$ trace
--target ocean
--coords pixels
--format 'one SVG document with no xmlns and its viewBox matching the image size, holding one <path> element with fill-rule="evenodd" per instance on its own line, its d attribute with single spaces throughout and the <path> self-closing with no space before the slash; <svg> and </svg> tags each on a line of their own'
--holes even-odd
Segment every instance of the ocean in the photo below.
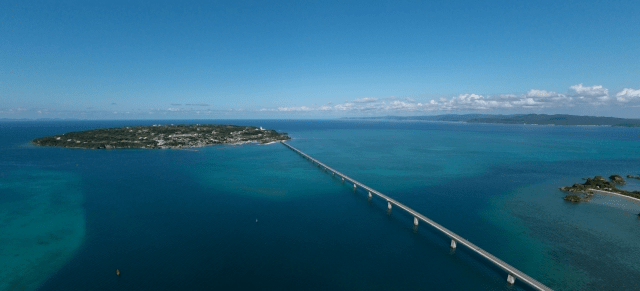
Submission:
<svg viewBox="0 0 640 291">
<path fill-rule="evenodd" d="M 428 290 L 530 290 L 523 282 L 507 285 L 505 272 L 461 246 L 451 251 L 448 238 L 423 223 L 414 229 L 412 217 L 398 208 L 387 211 L 385 200 L 367 198 L 367 193 L 337 179 L 281 144 L 204 147 L 193 150 L 91 150 L 38 147 L 30 144 L 30 139 L 79 130 L 137 125 L 193 123 L 252 125 L 289 133 L 290 144 L 339 171 L 407 205 L 555 290 L 640 290 L 640 204 L 622 198 L 599 195 L 587 203 L 566 203 L 558 187 L 580 183 L 583 177 L 640 174 L 640 128 L 514 125 L 358 120 L 137 120 L 127 121 L 0 121 L 0 267 L 0 290 Z M 625 189 L 640 189 L 640 181 L 629 179 Z"/>
</svg>

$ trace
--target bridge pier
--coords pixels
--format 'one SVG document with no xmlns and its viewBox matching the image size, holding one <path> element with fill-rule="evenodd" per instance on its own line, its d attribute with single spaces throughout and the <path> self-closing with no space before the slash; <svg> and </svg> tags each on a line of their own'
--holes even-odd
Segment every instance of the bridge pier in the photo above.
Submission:
<svg viewBox="0 0 640 291">
<path fill-rule="evenodd" d="M 515 278 L 510 274 L 508 274 L 507 281 L 510 285 L 513 285 L 515 282 Z"/>
<path fill-rule="evenodd" d="M 457 241 L 460 241 L 467 249 L 480 255 L 503 270 L 508 274 L 507 279 L 508 284 L 514 285 L 516 278 L 520 278 L 523 282 L 540 291 L 553 290 L 510 265 L 496 257 L 490 254 L 456 234 L 412 209 L 401 203 L 350 178 L 348 179 L 341 173 L 336 171 L 332 168 L 323 164 L 283 141 L 282 144 L 303 156 L 317 165 L 322 167 L 326 170 L 330 170 L 333 176 L 337 175 L 341 178 L 343 185 L 346 180 L 354 184 L 354 192 L 357 188 L 356 183 L 361 185 L 364 189 L 368 190 L 369 202 L 371 205 L 372 195 L 371 190 L 379 197 L 386 200 L 388 209 L 387 215 L 391 217 L 392 209 L 392 204 L 396 204 L 399 208 L 408 212 L 414 217 L 414 222 L 413 231 L 417 232 L 419 220 L 423 220 L 428 225 L 432 226 L 451 239 L 451 247 L 450 254 L 454 254 L 457 246 Z"/>
</svg>

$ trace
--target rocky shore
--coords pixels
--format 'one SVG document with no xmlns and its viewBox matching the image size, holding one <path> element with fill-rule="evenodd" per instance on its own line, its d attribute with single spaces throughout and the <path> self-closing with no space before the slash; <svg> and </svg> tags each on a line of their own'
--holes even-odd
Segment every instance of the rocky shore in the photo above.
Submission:
<svg viewBox="0 0 640 291">
<path fill-rule="evenodd" d="M 228 144 L 235 145 L 247 143 L 260 143 L 264 144 L 282 141 L 291 139 L 286 133 L 279 133 L 275 131 L 251 126 L 219 125 L 155 125 L 151 126 L 141 126 L 103 129 L 67 133 L 53 136 L 34 139 L 31 143 L 41 146 L 51 146 L 73 148 L 98 149 L 112 149 L 133 148 L 156 149 L 191 148 L 220 144 Z"/>
<path fill-rule="evenodd" d="M 617 189 L 615 185 L 623 185 L 627 182 L 619 175 L 611 175 L 608 180 L 601 176 L 596 176 L 593 178 L 586 178 L 585 184 L 579 184 L 577 183 L 571 186 L 558 188 L 562 191 L 570 193 L 564 197 L 564 200 L 572 202 L 587 202 L 594 195 L 596 191 L 605 191 L 628 196 L 634 198 L 640 199 L 640 191 L 629 191 Z"/>
</svg>

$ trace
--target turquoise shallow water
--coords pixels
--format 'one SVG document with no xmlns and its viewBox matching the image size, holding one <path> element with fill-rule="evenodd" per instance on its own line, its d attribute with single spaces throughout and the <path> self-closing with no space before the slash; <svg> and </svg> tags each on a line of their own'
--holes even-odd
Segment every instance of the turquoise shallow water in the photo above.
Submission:
<svg viewBox="0 0 640 291">
<path fill-rule="evenodd" d="M 65 238 L 64 251 L 56 255 L 41 244 L 16 248 L 15 237 L 3 240 L 1 251 L 14 254 L 14 260 L 2 255 L 0 259 L 23 267 L 24 271 L 1 274 L 22 279 L 6 290 L 82 290 L 104 290 L 317 289 L 358 289 L 501 290 L 528 289 L 519 283 L 512 287 L 505 284 L 506 274 L 462 248 L 450 253 L 447 239 L 423 224 L 412 230 L 412 217 L 395 209 L 388 214 L 385 204 L 347 186 L 280 144 L 206 147 L 195 151 L 167 150 L 132 150 L 104 151 L 33 147 L 27 143 L 32 138 L 75 130 L 138 124 L 153 124 L 159 121 L 84 121 L 80 122 L 0 122 L 0 134 L 7 138 L 0 141 L 0 205 L 5 221 L 29 220 L 41 234 Z M 223 123 L 248 124 L 290 132 L 293 145 L 338 170 L 410 206 L 556 290 L 609 290 L 632 289 L 640 283 L 640 244 L 636 241 L 640 234 L 639 206 L 619 198 L 599 197 L 589 203 L 577 205 L 564 202 L 558 187 L 578 182 L 584 176 L 639 173 L 640 130 L 602 127 L 567 127 L 480 125 L 439 123 L 335 121 L 219 121 Z M 39 212 L 52 219 L 45 224 L 37 220 L 35 212 L 9 210 L 28 208 L 31 202 L 73 197 Z M 4 223 L 3 233 L 26 237 L 35 230 L 31 227 Z M 38 272 L 28 272 L 48 257 L 58 258 Z M 78 231 L 62 236 L 64 225 L 74 225 Z M 81 213 L 64 219 L 58 218 L 62 213 Z M 115 276 L 115 268 L 122 270 L 122 277 Z M 15 259 L 30 253 L 30 259 Z"/>
<path fill-rule="evenodd" d="M 3 267 L 0 271 L 0 290 L 31 290 L 36 288 L 46 276 L 50 275 L 65 264 L 67 260 L 82 243 L 85 230 L 85 216 L 82 205 L 83 195 L 78 188 L 79 180 L 77 176 L 64 172 L 28 169 L 5 173 L 0 186 L 0 248 L 0 261 Z"/>
</svg>

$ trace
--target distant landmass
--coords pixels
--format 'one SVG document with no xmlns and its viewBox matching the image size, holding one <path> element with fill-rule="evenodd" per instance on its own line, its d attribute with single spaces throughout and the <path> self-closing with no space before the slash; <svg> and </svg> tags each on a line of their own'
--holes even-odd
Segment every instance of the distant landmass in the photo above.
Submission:
<svg viewBox="0 0 640 291">
<path fill-rule="evenodd" d="M 529 114 L 527 115 L 512 115 L 500 117 L 488 117 L 476 118 L 468 120 L 465 122 L 474 123 L 490 123 L 513 124 L 527 124 L 550 125 L 586 125 L 609 126 L 636 127 L 640 127 L 640 119 L 629 119 L 609 117 L 584 116 L 568 115 L 557 115 L 535 114 Z"/>
<path fill-rule="evenodd" d="M 156 125 L 152 126 L 141 126 L 101 129 L 68 133 L 59 135 L 34 139 L 31 143 L 41 146 L 52 146 L 72 148 L 103 149 L 134 148 L 156 149 L 204 147 L 209 145 L 224 144 L 265 143 L 282 141 L 291 139 L 286 133 L 279 133 L 275 131 L 251 126 L 219 125 Z"/>
<path fill-rule="evenodd" d="M 597 126 L 639 127 L 640 127 L 640 119 L 630 119 L 610 117 L 584 116 L 560 114 L 556 115 L 538 114 L 495 115 L 475 114 L 458 115 L 456 114 L 448 114 L 446 115 L 424 116 L 396 116 L 374 117 L 348 118 L 349 119 L 376 119 L 399 120 L 412 120 L 435 121 L 457 122 L 478 123 L 511 124 L 554 125 L 574 125 Z"/>
<path fill-rule="evenodd" d="M 75 121 L 86 120 L 88 119 L 70 118 L 0 118 L 0 121 Z"/>
<path fill-rule="evenodd" d="M 495 118 L 506 115 L 497 115 L 475 114 L 466 114 L 462 115 L 454 114 L 447 114 L 443 115 L 423 116 L 393 116 L 371 117 L 346 117 L 343 119 L 376 119 L 399 120 L 412 120 L 435 121 L 441 121 L 456 122 L 467 121 L 472 119 L 483 118 Z"/>
</svg>

